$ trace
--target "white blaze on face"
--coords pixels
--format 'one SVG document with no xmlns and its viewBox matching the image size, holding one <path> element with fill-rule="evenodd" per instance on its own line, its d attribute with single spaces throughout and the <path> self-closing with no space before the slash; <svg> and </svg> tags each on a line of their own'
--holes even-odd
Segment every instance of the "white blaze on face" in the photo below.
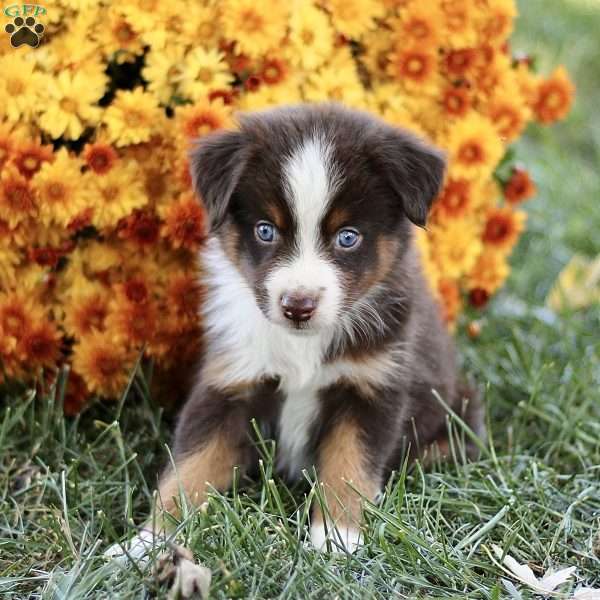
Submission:
<svg viewBox="0 0 600 600">
<path fill-rule="evenodd" d="M 330 145 L 320 137 L 316 136 L 304 141 L 300 147 L 290 156 L 283 168 L 284 188 L 289 203 L 294 215 L 297 229 L 295 233 L 296 245 L 294 253 L 285 263 L 273 270 L 267 279 L 266 284 L 270 301 L 270 315 L 273 320 L 280 323 L 285 323 L 280 306 L 280 299 L 282 295 L 296 292 L 314 296 L 319 299 L 315 314 L 311 320 L 311 327 L 325 327 L 333 325 L 339 309 L 341 290 L 338 273 L 332 263 L 326 258 L 321 250 L 320 234 L 321 222 L 325 215 L 333 195 L 340 184 L 340 177 L 333 162 Z"/>
</svg>

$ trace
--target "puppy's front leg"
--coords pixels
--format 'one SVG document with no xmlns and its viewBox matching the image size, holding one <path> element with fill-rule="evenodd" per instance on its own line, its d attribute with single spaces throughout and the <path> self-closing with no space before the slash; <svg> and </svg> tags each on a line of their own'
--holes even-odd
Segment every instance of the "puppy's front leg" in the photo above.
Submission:
<svg viewBox="0 0 600 600">
<path fill-rule="evenodd" d="M 333 550 L 342 549 L 352 552 L 361 544 L 362 497 L 373 501 L 380 489 L 381 481 L 380 469 L 370 466 L 363 432 L 354 415 L 343 415 L 324 432 L 318 450 L 318 478 L 326 505 L 325 515 L 318 504 L 313 511 L 310 534 L 313 545 L 320 550 L 326 550 L 328 541 Z"/>
</svg>

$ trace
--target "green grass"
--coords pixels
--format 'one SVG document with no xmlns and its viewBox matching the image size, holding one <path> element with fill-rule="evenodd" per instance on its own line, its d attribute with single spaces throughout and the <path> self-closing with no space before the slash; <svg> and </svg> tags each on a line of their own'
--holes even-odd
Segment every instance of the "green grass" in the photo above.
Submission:
<svg viewBox="0 0 600 600">
<path fill-rule="evenodd" d="M 600 587 L 600 320 L 598 308 L 559 317 L 543 307 L 545 296 L 560 269 L 574 252 L 600 253 L 599 155 L 600 151 L 600 70 L 595 43 L 600 26 L 600 4 L 529 0 L 520 3 L 522 14 L 513 46 L 537 54 L 542 71 L 560 61 L 566 63 L 578 86 L 578 102 L 569 120 L 549 130 L 532 126 L 517 150 L 538 181 L 540 196 L 530 206 L 529 229 L 515 254 L 513 274 L 506 288 L 487 310 L 480 338 L 459 340 L 466 370 L 485 387 L 490 429 L 489 448 L 478 462 L 466 466 L 454 461 L 425 471 L 416 465 L 394 476 L 380 504 L 367 508 L 366 545 L 354 556 L 318 554 L 305 546 L 307 507 L 313 493 L 308 483 L 289 490 L 272 476 L 267 455 L 261 480 L 225 496 L 214 493 L 206 510 L 189 515 L 181 524 L 178 535 L 213 572 L 212 598 L 401 598 L 405 597 L 508 598 L 502 579 L 507 577 L 489 554 L 494 543 L 541 574 L 546 568 L 576 565 L 582 582 Z M 117 405 L 96 405 L 76 419 L 63 419 L 60 405 L 61 387 L 38 394 L 15 392 L 4 400 L 0 421 L 0 594 L 2 598 L 142 598 L 147 592 L 165 595 L 151 574 L 105 561 L 100 555 L 109 544 L 134 532 L 130 523 L 140 523 L 147 514 L 158 468 L 167 458 L 170 424 L 149 398 L 143 375 L 139 372 L 126 399 Z"/>
</svg>

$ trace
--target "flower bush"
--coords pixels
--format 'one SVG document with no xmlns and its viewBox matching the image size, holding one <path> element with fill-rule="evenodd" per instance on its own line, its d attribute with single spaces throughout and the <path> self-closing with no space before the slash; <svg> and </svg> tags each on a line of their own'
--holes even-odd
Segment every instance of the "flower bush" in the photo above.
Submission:
<svg viewBox="0 0 600 600">
<path fill-rule="evenodd" d="M 535 184 L 506 151 L 532 119 L 548 124 L 567 114 L 574 89 L 561 66 L 546 79 L 534 72 L 529 58 L 512 56 L 508 41 L 517 12 L 513 0 L 299 0 L 292 2 L 234 0 L 176 3 L 153 0 L 60 0 L 41 17 L 46 27 L 39 48 L 13 48 L 5 35 L 0 50 L 0 378 L 26 380 L 68 362 L 71 366 L 65 409 L 75 412 L 89 395 L 117 397 L 141 352 L 165 371 L 194 359 L 201 337 L 196 309 L 200 296 L 195 255 L 206 234 L 204 212 L 191 191 L 187 154 L 193 139 L 233 124 L 233 112 L 299 101 L 337 101 L 376 113 L 391 123 L 411 129 L 447 150 L 451 162 L 444 187 L 436 202 L 427 231 L 418 230 L 417 237 L 429 280 L 449 324 L 455 321 L 465 302 L 481 307 L 509 275 L 507 259 L 524 226 L 525 214 L 517 206 L 535 194 Z"/>
</svg>

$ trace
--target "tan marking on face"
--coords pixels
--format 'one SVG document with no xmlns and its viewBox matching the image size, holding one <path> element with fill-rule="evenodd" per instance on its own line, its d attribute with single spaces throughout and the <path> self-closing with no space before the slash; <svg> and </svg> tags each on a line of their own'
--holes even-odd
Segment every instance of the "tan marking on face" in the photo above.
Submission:
<svg viewBox="0 0 600 600">
<path fill-rule="evenodd" d="M 205 501 L 207 489 L 211 486 L 220 491 L 226 491 L 231 485 L 234 466 L 240 462 L 240 453 L 227 438 L 225 432 L 219 431 L 214 434 L 203 447 L 177 460 L 176 465 L 176 471 L 171 471 L 164 476 L 159 487 L 160 508 L 171 513 L 178 513 L 178 505 L 181 489 L 193 504 L 198 505 Z"/>
<path fill-rule="evenodd" d="M 380 486 L 379 478 L 373 476 L 369 471 L 366 454 L 358 426 L 350 420 L 342 420 L 329 432 L 319 448 L 318 474 L 328 509 L 328 522 L 349 527 L 359 527 L 362 520 L 362 496 L 371 500 L 375 498 Z M 313 512 L 313 523 L 323 523 L 323 513 L 320 506 L 316 506 Z"/>
<path fill-rule="evenodd" d="M 238 243 L 239 239 L 239 232 L 231 223 L 224 226 L 225 230 L 223 235 L 219 236 L 222 246 L 224 252 L 232 264 L 239 266 L 240 262 L 239 249 Z"/>
<path fill-rule="evenodd" d="M 348 224 L 349 214 L 345 208 L 341 207 L 334 207 L 329 213 L 326 219 L 325 226 L 327 231 L 329 235 L 333 235 L 335 233 L 343 226 Z"/>
</svg>

